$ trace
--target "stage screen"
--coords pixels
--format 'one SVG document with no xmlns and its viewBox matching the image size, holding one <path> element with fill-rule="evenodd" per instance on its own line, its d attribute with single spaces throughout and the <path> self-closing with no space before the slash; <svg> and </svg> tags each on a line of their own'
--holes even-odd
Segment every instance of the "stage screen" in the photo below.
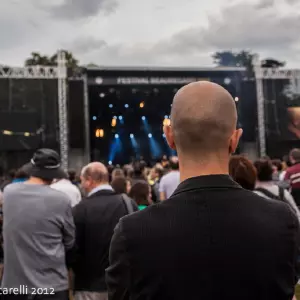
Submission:
<svg viewBox="0 0 300 300">
<path fill-rule="evenodd" d="M 108 77 L 99 77 L 90 81 L 89 93 L 90 111 L 90 125 L 92 160 L 107 162 L 114 164 L 124 164 L 136 159 L 143 158 L 149 162 L 154 162 L 160 159 L 164 155 L 173 155 L 176 153 L 170 150 L 167 144 L 163 131 L 163 126 L 164 122 L 169 122 L 172 101 L 175 94 L 179 88 L 191 80 L 190 76 L 178 78 L 173 77 L 169 78 L 149 77 L 135 77 L 133 76 L 129 78 L 123 77 L 115 79 Z M 195 80 L 203 79 L 217 82 L 225 87 L 232 94 L 233 98 L 238 98 L 239 90 L 234 82 L 228 82 L 224 83 L 224 77 L 214 78 L 214 79 L 198 76 Z M 94 84 L 96 80 L 99 84 Z"/>
</svg>

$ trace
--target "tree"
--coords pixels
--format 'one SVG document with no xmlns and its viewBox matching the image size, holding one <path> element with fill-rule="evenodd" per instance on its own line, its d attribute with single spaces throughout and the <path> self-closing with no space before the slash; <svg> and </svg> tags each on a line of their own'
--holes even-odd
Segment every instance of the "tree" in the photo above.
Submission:
<svg viewBox="0 0 300 300">
<path fill-rule="evenodd" d="M 243 50 L 239 52 L 225 51 L 217 52 L 212 55 L 215 64 L 219 66 L 230 67 L 244 67 L 248 69 L 246 70 L 253 70 L 253 59 L 256 54 L 249 51 L 248 51 Z M 271 58 L 269 58 L 262 61 L 262 65 L 260 66 L 267 68 L 274 68 L 283 67 L 285 64 L 285 62 L 279 61 L 275 59 Z"/>
<path fill-rule="evenodd" d="M 237 62 L 235 54 L 231 51 L 220 51 L 222 52 L 217 52 L 214 54 L 212 56 L 214 60 L 214 63 L 218 65 L 218 66 L 231 67 L 237 66 Z"/>
<path fill-rule="evenodd" d="M 41 54 L 37 52 L 32 52 L 30 58 L 26 59 L 25 64 L 25 66 L 36 66 L 38 65 L 43 66 L 47 66 L 51 65 L 51 62 L 49 57 Z"/>
<path fill-rule="evenodd" d="M 74 57 L 72 53 L 66 50 L 62 50 L 65 54 L 67 66 L 69 68 L 77 68 L 78 66 L 79 61 Z M 50 60 L 53 65 L 57 65 L 57 58 L 58 56 L 56 52 L 50 59 Z"/>
<path fill-rule="evenodd" d="M 56 66 L 57 64 L 57 53 L 49 57 L 45 55 L 41 55 L 40 53 L 36 52 L 32 52 L 30 58 L 26 59 L 25 64 L 25 66 L 38 66 L 36 65 L 45 66 Z M 67 66 L 69 68 L 77 68 L 78 66 L 78 60 L 74 57 L 72 53 L 66 50 L 62 50 L 64 51 L 66 56 Z"/>
<path fill-rule="evenodd" d="M 244 50 L 239 52 L 225 51 L 217 52 L 212 56 L 214 60 L 214 63 L 218 65 L 218 66 L 231 67 L 245 67 L 247 68 L 252 65 L 252 60 L 255 54 Z"/>
<path fill-rule="evenodd" d="M 279 61 L 272 58 L 268 58 L 262 61 L 262 67 L 267 68 L 274 68 L 283 67 L 285 66 L 285 62 Z"/>
</svg>

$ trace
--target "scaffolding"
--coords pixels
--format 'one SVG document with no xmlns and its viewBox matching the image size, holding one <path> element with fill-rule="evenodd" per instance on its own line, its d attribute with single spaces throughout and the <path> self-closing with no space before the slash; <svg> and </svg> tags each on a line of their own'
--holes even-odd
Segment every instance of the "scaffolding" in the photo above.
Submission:
<svg viewBox="0 0 300 300">
<path fill-rule="evenodd" d="M 59 51 L 58 53 L 57 66 L 52 67 L 46 66 L 32 66 L 20 68 L 0 67 L 0 78 L 11 79 L 58 79 L 58 98 L 59 132 L 59 138 L 61 161 L 62 166 L 64 170 L 68 170 L 69 152 L 68 125 L 67 106 L 67 69 L 65 55 L 65 51 Z"/>
</svg>

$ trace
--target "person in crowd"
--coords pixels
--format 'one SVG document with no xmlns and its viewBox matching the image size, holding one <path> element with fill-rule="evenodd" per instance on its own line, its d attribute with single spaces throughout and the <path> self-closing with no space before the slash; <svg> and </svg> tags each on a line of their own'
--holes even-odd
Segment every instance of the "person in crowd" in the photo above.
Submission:
<svg viewBox="0 0 300 300">
<path fill-rule="evenodd" d="M 271 160 L 262 159 L 255 162 L 254 164 L 257 170 L 257 179 L 258 179 L 256 184 L 255 193 L 265 198 L 282 201 L 290 205 L 290 206 L 300 221 L 300 214 L 296 204 L 292 196 L 288 191 L 274 183 L 273 178 L 273 166 Z"/>
<path fill-rule="evenodd" d="M 144 181 L 138 181 L 140 182 L 136 182 L 132 187 L 129 193 L 129 197 L 131 198 L 137 203 L 139 210 L 142 210 L 152 204 L 151 188 L 150 187 L 148 183 Z"/>
<path fill-rule="evenodd" d="M 176 156 L 170 158 L 169 164 L 171 171 L 167 174 L 163 176 L 160 182 L 159 187 L 160 196 L 160 200 L 163 201 L 171 197 L 171 196 L 174 192 L 178 186 L 180 182 L 180 177 L 179 166 L 178 157 L 174 157 Z"/>
<path fill-rule="evenodd" d="M 131 185 L 134 185 L 135 182 L 138 181 L 142 180 L 147 181 L 147 179 L 144 172 L 145 172 L 145 163 L 139 161 L 135 161 L 132 166 L 133 168 L 133 170 L 131 178 Z"/>
<path fill-rule="evenodd" d="M 65 174 L 64 178 L 59 179 L 55 179 L 53 183 L 51 184 L 51 188 L 52 188 L 58 191 L 62 192 L 68 196 L 70 200 L 71 207 L 73 207 L 77 205 L 81 200 L 81 193 L 77 186 L 72 183 L 69 179 L 67 174 Z"/>
<path fill-rule="evenodd" d="M 127 178 L 131 178 L 133 175 L 133 170 L 132 165 L 130 165 L 126 164 L 128 165 L 124 165 L 123 169 L 124 173 L 124 176 Z"/>
<path fill-rule="evenodd" d="M 69 170 L 68 171 L 68 178 L 72 184 L 78 187 L 79 187 L 80 183 L 80 179 L 79 179 L 75 170 L 71 169 Z"/>
<path fill-rule="evenodd" d="M 255 188 L 257 178 L 257 174 L 256 169 L 252 162 L 250 160 L 243 156 L 237 155 L 235 155 L 230 158 L 229 167 L 229 173 L 232 178 L 245 189 L 248 190 L 253 191 Z"/>
<path fill-rule="evenodd" d="M 290 161 L 292 165 L 291 167 L 287 169 L 284 180 L 289 181 L 290 189 L 291 187 L 291 193 L 298 207 L 300 207 L 300 149 L 293 149 L 290 153 Z"/>
<path fill-rule="evenodd" d="M 151 186 L 151 192 L 152 196 L 151 196 L 153 204 L 154 203 L 156 203 L 160 201 L 160 197 L 159 186 L 162 178 L 164 174 L 164 170 L 161 164 L 156 164 L 154 168 L 151 169 L 150 176 L 150 180 L 149 182 Z"/>
<path fill-rule="evenodd" d="M 33 295 L 18 295 L 19 299 L 27 299 L 34 296 L 34 289 L 42 288 L 46 292 L 38 296 L 39 299 L 49 299 L 49 294 L 55 294 L 55 299 L 68 300 L 68 273 L 66 265 L 66 252 L 73 247 L 75 236 L 75 228 L 69 198 L 64 194 L 49 187 L 54 178 L 61 178 L 66 175 L 60 167 L 60 157 L 56 152 L 50 149 L 40 149 L 34 155 L 31 161 L 30 179 L 25 183 L 13 184 L 6 187 L 3 196 L 4 201 L 3 208 L 3 219 L 4 259 L 4 271 L 2 283 L 2 288 L 20 288 L 20 286 L 27 286 L 28 290 Z M 3 297 L 12 298 L 16 296 L 11 294 Z"/>
<path fill-rule="evenodd" d="M 110 249 L 110 265 L 107 271 L 107 281 L 110 299 L 173 299 L 208 299 L 212 300 L 227 299 L 261 300 L 272 299 L 292 299 L 296 282 L 296 261 L 299 242 L 299 222 L 289 206 L 280 201 L 267 200 L 250 191 L 243 189 L 229 177 L 229 159 L 231 154 L 235 152 L 242 130 L 237 128 L 237 114 L 235 102 L 232 97 L 222 86 L 209 82 L 194 82 L 180 89 L 175 96 L 172 107 L 171 124 L 163 128 L 170 147 L 178 152 L 181 183 L 170 199 L 141 211 L 121 219 L 113 236 Z M 153 244 L 159 251 L 159 255 L 153 255 Z"/>
<path fill-rule="evenodd" d="M 121 168 L 117 168 L 113 170 L 112 173 L 112 181 L 115 181 L 113 180 L 120 177 L 124 178 L 125 176 L 124 172 Z"/>
<path fill-rule="evenodd" d="M 272 177 L 273 181 L 277 182 L 280 181 L 280 176 L 283 170 L 283 165 L 281 161 L 282 160 L 276 159 L 275 159 L 271 161 L 272 163 L 273 172 Z"/>
<path fill-rule="evenodd" d="M 118 194 L 129 194 L 131 188 L 131 184 L 129 180 L 124 177 L 117 177 L 112 181 L 111 185 L 114 191 Z"/>
<path fill-rule="evenodd" d="M 29 173 L 31 167 L 29 162 L 29 164 L 26 164 L 20 168 L 20 169 L 16 171 L 14 179 L 13 178 L 12 183 L 19 183 L 24 182 L 28 180 L 30 176 Z"/>
<path fill-rule="evenodd" d="M 12 183 L 12 182 L 14 179 L 16 174 L 16 170 L 13 169 L 9 171 L 7 176 L 4 179 L 3 177 L 3 181 L 1 183 L 1 191 L 3 191 L 5 187 L 11 183 Z"/>
<path fill-rule="evenodd" d="M 76 227 L 76 260 L 73 265 L 75 280 L 74 288 L 75 292 L 75 300 L 84 300 L 88 299 L 99 300 L 107 300 L 107 289 L 105 281 L 105 270 L 108 266 L 108 252 L 110 243 L 114 229 L 120 218 L 128 214 L 127 208 L 121 195 L 118 195 L 109 184 L 109 176 L 107 168 L 101 163 L 95 162 L 83 168 L 81 175 L 81 184 L 87 195 L 87 198 L 79 203 L 74 209 L 73 214 Z M 136 206 L 133 210 L 137 210 Z"/>
<path fill-rule="evenodd" d="M 283 169 L 281 173 L 279 179 L 281 180 L 279 181 L 284 181 L 285 179 L 286 170 L 292 166 L 292 163 L 290 161 L 290 157 L 289 155 L 285 155 L 283 158 L 283 160 L 282 165 Z"/>
<path fill-rule="evenodd" d="M 161 163 L 163 167 L 164 168 L 168 169 L 169 167 L 169 161 L 167 155 L 163 155 L 161 162 Z"/>
</svg>

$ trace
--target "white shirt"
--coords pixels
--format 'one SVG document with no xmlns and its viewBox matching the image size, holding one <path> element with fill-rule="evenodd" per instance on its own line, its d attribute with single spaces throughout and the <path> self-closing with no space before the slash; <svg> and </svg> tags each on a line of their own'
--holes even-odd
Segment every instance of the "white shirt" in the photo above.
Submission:
<svg viewBox="0 0 300 300">
<path fill-rule="evenodd" d="M 52 188 L 65 194 L 70 198 L 71 204 L 72 207 L 76 206 L 81 200 L 81 194 L 79 190 L 71 181 L 66 179 L 63 179 L 51 185 L 51 189 Z"/>
<path fill-rule="evenodd" d="M 267 190 L 274 195 L 278 197 L 279 197 L 279 187 L 273 183 L 271 182 L 257 182 L 256 188 L 262 188 Z M 292 195 L 286 190 L 284 190 L 284 198 L 287 204 L 288 203 L 290 205 L 296 214 L 300 224 L 300 213 L 298 208 L 296 204 Z M 254 190 L 255 193 L 262 197 L 269 199 L 266 195 L 259 191 L 256 191 Z"/>
<path fill-rule="evenodd" d="M 161 192 L 165 193 L 166 199 L 170 198 L 177 188 L 180 183 L 180 172 L 178 171 L 172 171 L 170 172 L 164 176 L 162 178 L 159 185 L 159 192 Z"/>
<path fill-rule="evenodd" d="M 108 190 L 113 191 L 113 188 L 108 184 L 102 184 L 104 185 L 100 185 L 94 188 L 88 195 L 88 197 L 89 197 L 94 194 L 98 192 L 99 191 L 104 190 Z"/>
</svg>

